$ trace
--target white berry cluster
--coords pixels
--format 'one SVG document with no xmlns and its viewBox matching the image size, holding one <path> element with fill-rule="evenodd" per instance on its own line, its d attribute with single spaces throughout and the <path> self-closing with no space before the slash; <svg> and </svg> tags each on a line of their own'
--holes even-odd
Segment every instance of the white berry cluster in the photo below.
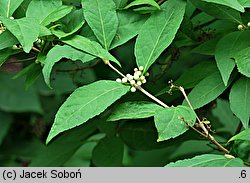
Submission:
<svg viewBox="0 0 250 183">
<path fill-rule="evenodd" d="M 144 68 L 145 67 L 141 66 L 138 68 L 134 68 L 134 73 L 133 75 L 129 74 L 126 74 L 126 77 L 122 78 L 123 79 L 117 78 L 116 80 L 117 82 L 125 84 L 130 84 L 131 86 L 131 92 L 135 92 L 136 90 L 135 84 L 136 85 L 142 86 L 141 85 L 146 83 L 146 78 L 144 77 L 149 76 L 149 75 L 148 71 L 144 76 L 143 73 L 144 72 L 142 72 Z"/>
<path fill-rule="evenodd" d="M 249 23 L 248 21 L 247 26 L 243 25 L 239 24 L 241 25 L 238 25 L 238 30 L 244 30 L 249 28 L 250 26 L 250 21 Z"/>
</svg>

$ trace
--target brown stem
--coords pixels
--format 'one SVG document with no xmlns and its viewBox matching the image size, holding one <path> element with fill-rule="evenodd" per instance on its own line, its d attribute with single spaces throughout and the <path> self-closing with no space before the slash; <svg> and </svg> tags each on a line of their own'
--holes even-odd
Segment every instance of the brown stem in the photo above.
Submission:
<svg viewBox="0 0 250 183">
<path fill-rule="evenodd" d="M 207 138 L 213 143 L 220 149 L 226 153 L 228 153 L 230 152 L 219 143 L 215 140 L 213 136 L 209 134 L 208 130 L 206 128 L 197 115 L 196 114 L 196 118 L 199 124 L 199 125 L 204 132 L 205 133 L 205 137 Z M 180 86 L 179 89 L 182 93 L 188 104 L 190 108 L 194 111 L 194 109 L 189 100 L 183 87 Z"/>
<path fill-rule="evenodd" d="M 42 52 L 40 50 L 33 46 L 32 49 L 33 50 L 39 53 Z"/>
</svg>

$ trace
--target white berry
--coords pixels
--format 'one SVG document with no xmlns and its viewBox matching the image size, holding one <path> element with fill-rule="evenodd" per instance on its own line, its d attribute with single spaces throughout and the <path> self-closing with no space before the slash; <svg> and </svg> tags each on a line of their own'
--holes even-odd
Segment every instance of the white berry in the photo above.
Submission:
<svg viewBox="0 0 250 183">
<path fill-rule="evenodd" d="M 126 75 L 129 80 L 132 80 L 133 78 L 133 76 L 129 74 Z"/>
<path fill-rule="evenodd" d="M 143 71 L 144 67 L 142 66 L 140 66 L 139 69 L 141 71 Z"/>
<path fill-rule="evenodd" d="M 13 45 L 12 48 L 13 50 L 17 50 L 18 48 L 18 46 L 17 45 Z"/>
<path fill-rule="evenodd" d="M 14 20 L 14 17 L 10 17 L 11 20 Z"/>
<path fill-rule="evenodd" d="M 135 73 L 137 70 L 138 72 L 138 68 L 134 68 Z"/>
<path fill-rule="evenodd" d="M 122 78 L 122 83 L 126 83 L 127 82 L 127 78 Z"/>
<path fill-rule="evenodd" d="M 138 72 L 134 73 L 140 76 L 142 73 L 141 71 L 136 71 Z"/>
<path fill-rule="evenodd" d="M 140 76 L 136 73 L 135 73 L 133 78 L 136 80 L 138 80 Z"/>
<path fill-rule="evenodd" d="M 145 79 L 145 76 L 141 76 L 140 79 L 143 80 Z"/>
<path fill-rule="evenodd" d="M 134 85 L 136 83 L 135 80 L 131 80 L 130 83 L 132 85 Z"/>
<path fill-rule="evenodd" d="M 149 76 L 149 72 L 148 71 L 145 75 L 145 76 Z"/>
<path fill-rule="evenodd" d="M 139 81 L 138 80 L 137 85 L 141 86 L 143 84 L 141 83 L 143 82 Z"/>
<path fill-rule="evenodd" d="M 145 84 L 146 83 L 146 79 L 142 80 L 142 83 Z"/>
<path fill-rule="evenodd" d="M 130 91 L 131 89 L 131 92 L 135 92 L 136 90 L 136 88 L 135 87 L 131 87 Z"/>
<path fill-rule="evenodd" d="M 2 32 L 4 31 L 0 30 L 0 34 L 2 34 Z"/>
<path fill-rule="evenodd" d="M 250 27 L 250 22 L 248 22 L 247 26 Z"/>
<path fill-rule="evenodd" d="M 121 83 L 123 81 L 119 78 L 117 78 L 116 81 L 117 82 Z"/>
<path fill-rule="evenodd" d="M 243 25 L 238 25 L 238 30 L 243 30 L 244 29 Z"/>
</svg>

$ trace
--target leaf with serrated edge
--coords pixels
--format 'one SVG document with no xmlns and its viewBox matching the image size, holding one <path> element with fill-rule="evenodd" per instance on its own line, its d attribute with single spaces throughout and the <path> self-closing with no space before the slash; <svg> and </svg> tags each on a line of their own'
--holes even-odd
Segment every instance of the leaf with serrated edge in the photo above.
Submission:
<svg viewBox="0 0 250 183">
<path fill-rule="evenodd" d="M 223 155 L 208 154 L 204 154 L 204 155 L 195 156 L 194 158 L 188 159 L 180 160 L 176 162 L 167 164 L 166 167 L 244 167 L 244 164 L 242 160 L 238 158 L 232 158 L 234 159 L 227 158 Z"/>
<path fill-rule="evenodd" d="M 221 39 L 216 46 L 215 57 L 217 65 L 217 66 L 220 71 L 224 84 L 227 85 L 231 74 L 235 66 L 235 63 L 233 59 L 235 55 L 237 55 L 239 51 L 249 46 L 250 42 L 250 40 L 248 39 L 250 35 L 250 31 L 246 30 L 248 31 L 239 31 L 228 34 Z"/>
<path fill-rule="evenodd" d="M 24 51 L 27 53 L 30 51 L 33 45 L 33 42 L 38 38 L 40 31 L 40 25 L 38 24 L 36 19 L 32 18 L 25 17 L 25 18 L 18 19 L 14 20 L 8 19 L 7 18 L 3 19 L 2 20 L 4 24 L 7 28 L 19 41 L 23 47 Z"/>
<path fill-rule="evenodd" d="M 136 61 L 138 66 L 144 66 L 144 72 L 146 72 L 149 68 L 156 60 L 165 49 L 170 45 L 174 38 L 178 30 L 184 16 L 185 10 L 186 2 L 182 0 L 170 0 L 166 2 L 161 6 L 161 10 L 152 15 L 145 23 L 142 27 L 137 38 L 135 47 L 135 51 Z"/>
<path fill-rule="evenodd" d="M 77 89 L 72 93 L 60 108 L 56 115 L 55 120 L 47 139 L 46 144 L 53 138 L 60 133 L 73 128 L 82 124 L 102 112 L 113 103 L 128 92 L 130 87 L 121 84 L 114 81 L 108 81 L 103 80 L 95 82 L 89 85 L 84 86 Z"/>
<path fill-rule="evenodd" d="M 110 116 L 107 121 L 115 121 L 123 119 L 134 119 L 147 118 L 155 115 L 156 110 L 162 109 L 162 107 L 154 103 L 141 101 L 136 101 L 134 102 L 128 102 L 121 104 L 117 107 L 115 109 Z"/>
<path fill-rule="evenodd" d="M 248 77 L 250 77 L 250 54 L 249 56 L 250 51 L 250 47 L 248 47 L 244 49 L 239 51 L 234 57 L 236 65 L 237 65 L 237 68 L 240 73 Z"/>
<path fill-rule="evenodd" d="M 103 49 L 101 45 L 98 43 L 82 36 L 77 35 L 69 39 L 62 39 L 63 42 L 71 46 L 81 50 L 87 53 L 92 55 L 103 59 L 112 61 L 116 63 L 120 66 L 120 64 L 107 50 Z"/>
<path fill-rule="evenodd" d="M 236 135 L 229 139 L 231 140 L 227 141 L 230 142 L 236 140 L 244 140 L 249 141 L 250 137 L 250 128 L 249 128 L 245 130 Z"/>
<path fill-rule="evenodd" d="M 118 20 L 117 15 L 115 10 L 116 8 L 116 4 L 112 1 L 114 0 L 82 0 L 83 9 L 84 13 L 84 17 L 85 17 L 87 22 L 93 31 L 95 35 L 102 45 L 106 50 L 109 50 L 110 45 L 116 33 L 118 26 Z"/>
<path fill-rule="evenodd" d="M 245 12 L 244 7 L 236 0 L 204 0 L 202 1 L 209 2 L 219 4 L 227 6 L 237 10 L 241 12 Z"/>
<path fill-rule="evenodd" d="M 242 123 L 244 128 L 247 129 L 249 125 L 248 126 L 250 114 L 250 79 L 245 77 L 243 77 L 240 79 L 232 86 L 229 97 L 230 105 L 230 107 L 234 114 L 240 119 Z"/>
<path fill-rule="evenodd" d="M 171 138 L 174 138 L 182 134 L 188 130 L 189 128 L 185 122 L 184 123 L 183 118 L 189 125 L 193 126 L 196 119 L 196 115 L 194 111 L 188 107 L 184 106 L 178 106 L 176 107 L 171 107 L 160 110 L 157 110 L 155 115 L 154 118 L 155 125 L 157 129 L 158 133 L 158 142 L 161 141 L 167 140 Z"/>
<path fill-rule="evenodd" d="M 79 60 L 83 62 L 84 63 L 93 60 L 95 57 L 71 47 L 72 46 L 65 45 L 63 46 L 57 45 L 51 49 L 48 53 L 45 61 L 43 62 L 45 62 L 42 72 L 43 70 L 44 79 L 47 85 L 51 88 L 50 81 L 50 75 L 53 67 L 56 62 L 60 61 L 60 59 L 65 58 L 70 59 L 74 61 Z"/>
<path fill-rule="evenodd" d="M 199 82 L 188 95 L 188 97 L 194 109 L 197 109 L 207 104 L 215 99 L 226 90 L 228 86 L 226 86 L 224 85 L 220 75 L 218 72 L 215 72 L 213 73 Z M 185 99 L 183 102 L 183 105 L 188 105 Z"/>
</svg>

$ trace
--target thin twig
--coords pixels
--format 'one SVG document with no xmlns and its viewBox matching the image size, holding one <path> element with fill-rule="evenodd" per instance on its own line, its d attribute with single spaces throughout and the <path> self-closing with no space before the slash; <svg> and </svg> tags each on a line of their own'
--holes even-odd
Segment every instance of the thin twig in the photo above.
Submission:
<svg viewBox="0 0 250 183">
<path fill-rule="evenodd" d="M 42 52 L 40 50 L 33 46 L 32 49 L 33 50 L 39 53 Z"/>
<path fill-rule="evenodd" d="M 219 148 L 226 153 L 228 153 L 230 152 L 219 143 L 217 142 L 211 134 L 210 135 L 208 131 L 202 122 L 196 114 L 196 118 L 199 123 L 199 125 L 206 135 L 204 136 L 207 138 Z M 188 104 L 190 108 L 194 111 L 194 109 L 189 100 L 183 87 L 179 86 L 181 87 L 178 87 L 179 89 L 182 93 Z"/>
</svg>

